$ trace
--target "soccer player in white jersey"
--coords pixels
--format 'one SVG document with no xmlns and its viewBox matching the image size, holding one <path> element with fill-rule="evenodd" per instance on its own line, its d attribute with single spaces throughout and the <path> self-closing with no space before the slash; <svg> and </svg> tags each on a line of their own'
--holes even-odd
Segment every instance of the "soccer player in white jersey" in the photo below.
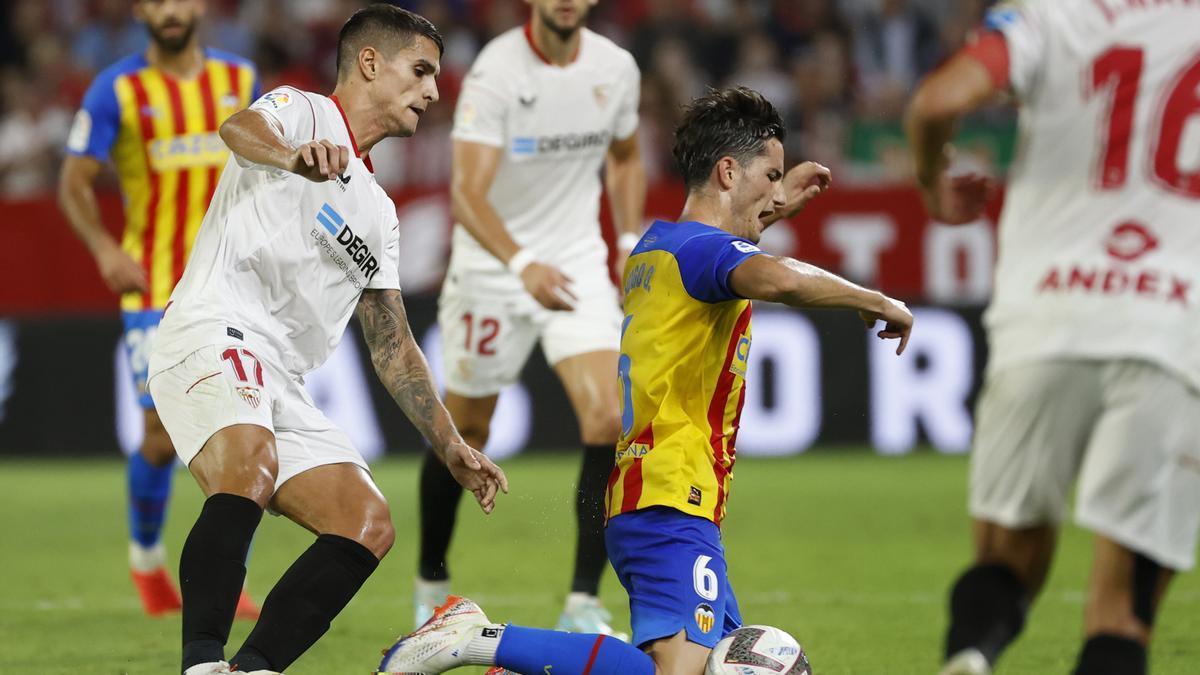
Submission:
<svg viewBox="0 0 1200 675">
<path fill-rule="evenodd" d="M 584 454 L 576 491 L 577 538 L 574 575 L 558 628 L 587 633 L 611 633 L 608 616 L 595 595 L 607 562 L 603 533 L 603 500 L 619 434 L 617 372 L 621 319 L 618 295 L 611 281 L 599 221 L 602 168 L 619 237 L 618 271 L 639 237 L 645 197 L 645 177 L 637 141 L 640 74 L 630 53 L 583 26 L 594 0 L 527 0 L 531 6 L 530 22 L 496 37 L 481 51 L 464 83 L 453 130 L 452 208 L 456 221 L 449 267 L 439 306 L 447 406 L 469 445 L 484 447 L 500 390 L 516 381 L 537 341 L 562 382 L 578 421 Z M 421 546 L 416 593 L 416 626 L 424 623 L 450 591 L 446 560 L 461 490 L 438 461 L 427 457 L 421 476 Z"/>
<path fill-rule="evenodd" d="M 412 135 L 425 108 L 437 100 L 436 78 L 443 46 L 438 32 L 425 18 L 382 3 L 354 13 L 338 35 L 338 84 L 330 97 L 282 86 L 224 122 L 219 132 L 232 152 L 196 240 L 192 256 L 166 310 L 150 362 L 149 386 L 172 442 L 207 497 L 180 555 L 184 675 L 231 672 L 264 673 L 283 671 L 320 637 L 391 547 L 394 537 L 388 506 L 351 441 L 318 410 L 303 388 L 302 376 L 323 362 L 341 339 L 350 316 L 357 311 L 378 377 L 453 474 L 490 513 L 497 490 L 507 489 L 503 473 L 463 441 L 438 397 L 426 363 L 408 325 L 398 283 L 398 231 L 394 205 L 374 180 L 366 153 L 383 138 Z M 223 654 L 242 580 L 247 547 L 266 507 L 315 533 L 316 540 L 285 572 L 264 602 L 260 619 L 228 665 Z"/>
<path fill-rule="evenodd" d="M 980 177 L 948 175 L 948 148 L 957 118 L 1006 91 L 1020 104 L 1020 141 L 999 229 L 999 249 L 994 296 L 985 317 L 991 357 L 979 405 L 970 487 L 975 544 L 975 563 L 958 578 L 951 593 L 945 673 L 986 673 L 1021 629 L 1027 610 L 1046 578 L 1071 488 L 1077 477 L 1075 519 L 1096 535 L 1077 675 L 1144 674 L 1154 619 L 1172 574 L 1194 567 L 1200 510 L 1200 316 L 1200 178 L 1195 151 L 1200 63 L 1196 55 L 1200 4 L 1114 0 L 1030 0 L 993 8 L 978 39 L 920 86 L 911 104 L 907 123 L 921 187 L 933 218 L 953 224 L 977 219 L 992 187 Z"/>
</svg>

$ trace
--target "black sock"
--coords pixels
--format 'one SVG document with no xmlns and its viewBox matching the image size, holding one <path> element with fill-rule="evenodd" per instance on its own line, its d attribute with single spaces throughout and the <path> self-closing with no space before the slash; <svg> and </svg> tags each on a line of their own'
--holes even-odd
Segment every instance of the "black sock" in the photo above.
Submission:
<svg viewBox="0 0 1200 675">
<path fill-rule="evenodd" d="M 951 623 L 947 633 L 945 655 L 947 659 L 966 648 L 977 648 L 993 665 L 1003 650 L 1016 638 L 1023 626 L 1026 612 L 1025 589 L 1013 571 L 1005 565 L 994 564 L 973 566 L 960 576 L 952 590 L 950 602 Z"/>
<path fill-rule="evenodd" d="M 320 536 L 288 569 L 269 593 L 263 605 L 259 621 L 230 663 L 244 671 L 265 670 L 284 671 L 327 631 L 331 622 L 346 605 L 376 568 L 379 561 L 369 550 L 357 542 L 337 535 L 325 534 Z"/>
<path fill-rule="evenodd" d="M 181 550 L 179 576 L 183 605 L 182 615 L 183 671 L 196 664 L 223 660 L 223 653 L 234 617 L 237 601 L 246 575 L 245 560 L 254 534 L 264 510 L 250 499 L 233 494 L 219 493 L 208 497 Z"/>
<path fill-rule="evenodd" d="M 615 447 L 611 445 L 586 445 L 579 475 L 576 498 L 577 542 L 574 577 L 571 591 L 596 595 L 607 560 L 604 536 L 604 508 L 607 485 L 615 460 Z"/>
<path fill-rule="evenodd" d="M 420 545 L 418 565 L 418 575 L 426 581 L 446 581 L 449 577 L 446 559 L 455 526 L 458 504 L 463 490 L 442 462 L 431 452 L 426 452 L 421 469 L 419 492 L 420 532 Z"/>
<path fill-rule="evenodd" d="M 1128 638 L 1110 635 L 1098 635 L 1089 638 L 1085 643 L 1078 660 L 1074 675 L 1144 675 L 1147 671 L 1147 657 L 1146 648 L 1136 641 Z"/>
</svg>

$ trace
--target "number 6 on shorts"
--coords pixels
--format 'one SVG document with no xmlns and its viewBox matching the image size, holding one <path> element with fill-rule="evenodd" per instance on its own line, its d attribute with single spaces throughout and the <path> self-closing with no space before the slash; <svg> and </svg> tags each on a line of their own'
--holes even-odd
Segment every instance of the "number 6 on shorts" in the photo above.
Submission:
<svg viewBox="0 0 1200 675">
<path fill-rule="evenodd" d="M 714 601 L 718 598 L 719 590 L 719 585 L 716 573 L 707 566 L 712 560 L 712 556 L 701 555 L 696 558 L 693 568 L 693 575 L 694 589 L 698 596 L 707 601 Z"/>
</svg>

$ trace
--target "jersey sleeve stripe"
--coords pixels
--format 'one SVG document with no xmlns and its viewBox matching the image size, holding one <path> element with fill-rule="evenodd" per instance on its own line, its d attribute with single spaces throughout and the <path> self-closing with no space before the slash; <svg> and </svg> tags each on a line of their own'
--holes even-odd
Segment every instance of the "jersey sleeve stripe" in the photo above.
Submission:
<svg viewBox="0 0 1200 675">
<path fill-rule="evenodd" d="M 738 317 L 730 336 L 724 360 L 708 410 L 708 422 L 710 429 L 710 444 L 713 454 L 713 470 L 717 485 L 717 495 L 714 519 L 719 524 L 721 509 L 725 499 L 724 480 L 728 472 L 726 453 L 725 417 L 729 398 L 732 392 L 735 377 L 731 367 L 739 340 L 749 326 L 753 304 L 747 303 L 746 307 Z M 732 460 L 731 452 L 728 459 Z"/>
<path fill-rule="evenodd" d="M 149 183 L 149 197 L 143 222 L 142 237 L 142 265 L 147 282 L 152 278 L 151 265 L 153 258 L 156 213 L 160 197 L 160 178 L 157 172 L 150 170 L 149 146 L 154 137 L 153 121 L 146 113 L 149 109 L 149 98 L 140 73 L 129 74 L 129 83 L 134 93 L 134 97 L 137 108 L 135 112 L 138 118 Z M 142 296 L 142 303 L 140 308 L 144 309 L 151 306 L 150 292 L 145 292 Z"/>
<path fill-rule="evenodd" d="M 177 176 L 177 185 L 174 203 L 175 207 L 175 214 L 171 239 L 171 275 L 165 279 L 157 279 L 153 280 L 155 302 L 165 304 L 171 289 L 182 275 L 185 259 L 185 232 L 187 228 L 191 169 L 181 169 L 176 172 Z M 178 81 L 171 77 L 163 77 L 171 107 L 173 131 L 175 136 L 182 136 L 187 133 L 185 107 Z"/>
</svg>

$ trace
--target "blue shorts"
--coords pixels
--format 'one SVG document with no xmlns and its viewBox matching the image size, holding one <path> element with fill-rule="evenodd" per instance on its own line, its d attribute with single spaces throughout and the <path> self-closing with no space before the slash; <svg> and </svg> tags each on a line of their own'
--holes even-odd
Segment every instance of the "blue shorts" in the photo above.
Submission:
<svg viewBox="0 0 1200 675">
<path fill-rule="evenodd" d="M 671 637 L 685 629 L 688 641 L 711 648 L 724 636 L 742 625 L 741 615 L 727 575 L 726 561 L 718 527 L 713 522 L 666 507 L 651 507 L 610 518 L 606 531 L 606 543 L 609 558 L 620 581 L 628 593 L 634 645 L 641 647 L 654 640 Z"/>
<path fill-rule="evenodd" d="M 152 350 L 154 337 L 163 315 L 163 310 L 159 309 L 134 311 L 123 311 L 124 335 L 123 341 L 127 354 L 139 403 L 145 409 L 154 409 L 154 404 L 146 385 L 149 359 Z"/>
</svg>

